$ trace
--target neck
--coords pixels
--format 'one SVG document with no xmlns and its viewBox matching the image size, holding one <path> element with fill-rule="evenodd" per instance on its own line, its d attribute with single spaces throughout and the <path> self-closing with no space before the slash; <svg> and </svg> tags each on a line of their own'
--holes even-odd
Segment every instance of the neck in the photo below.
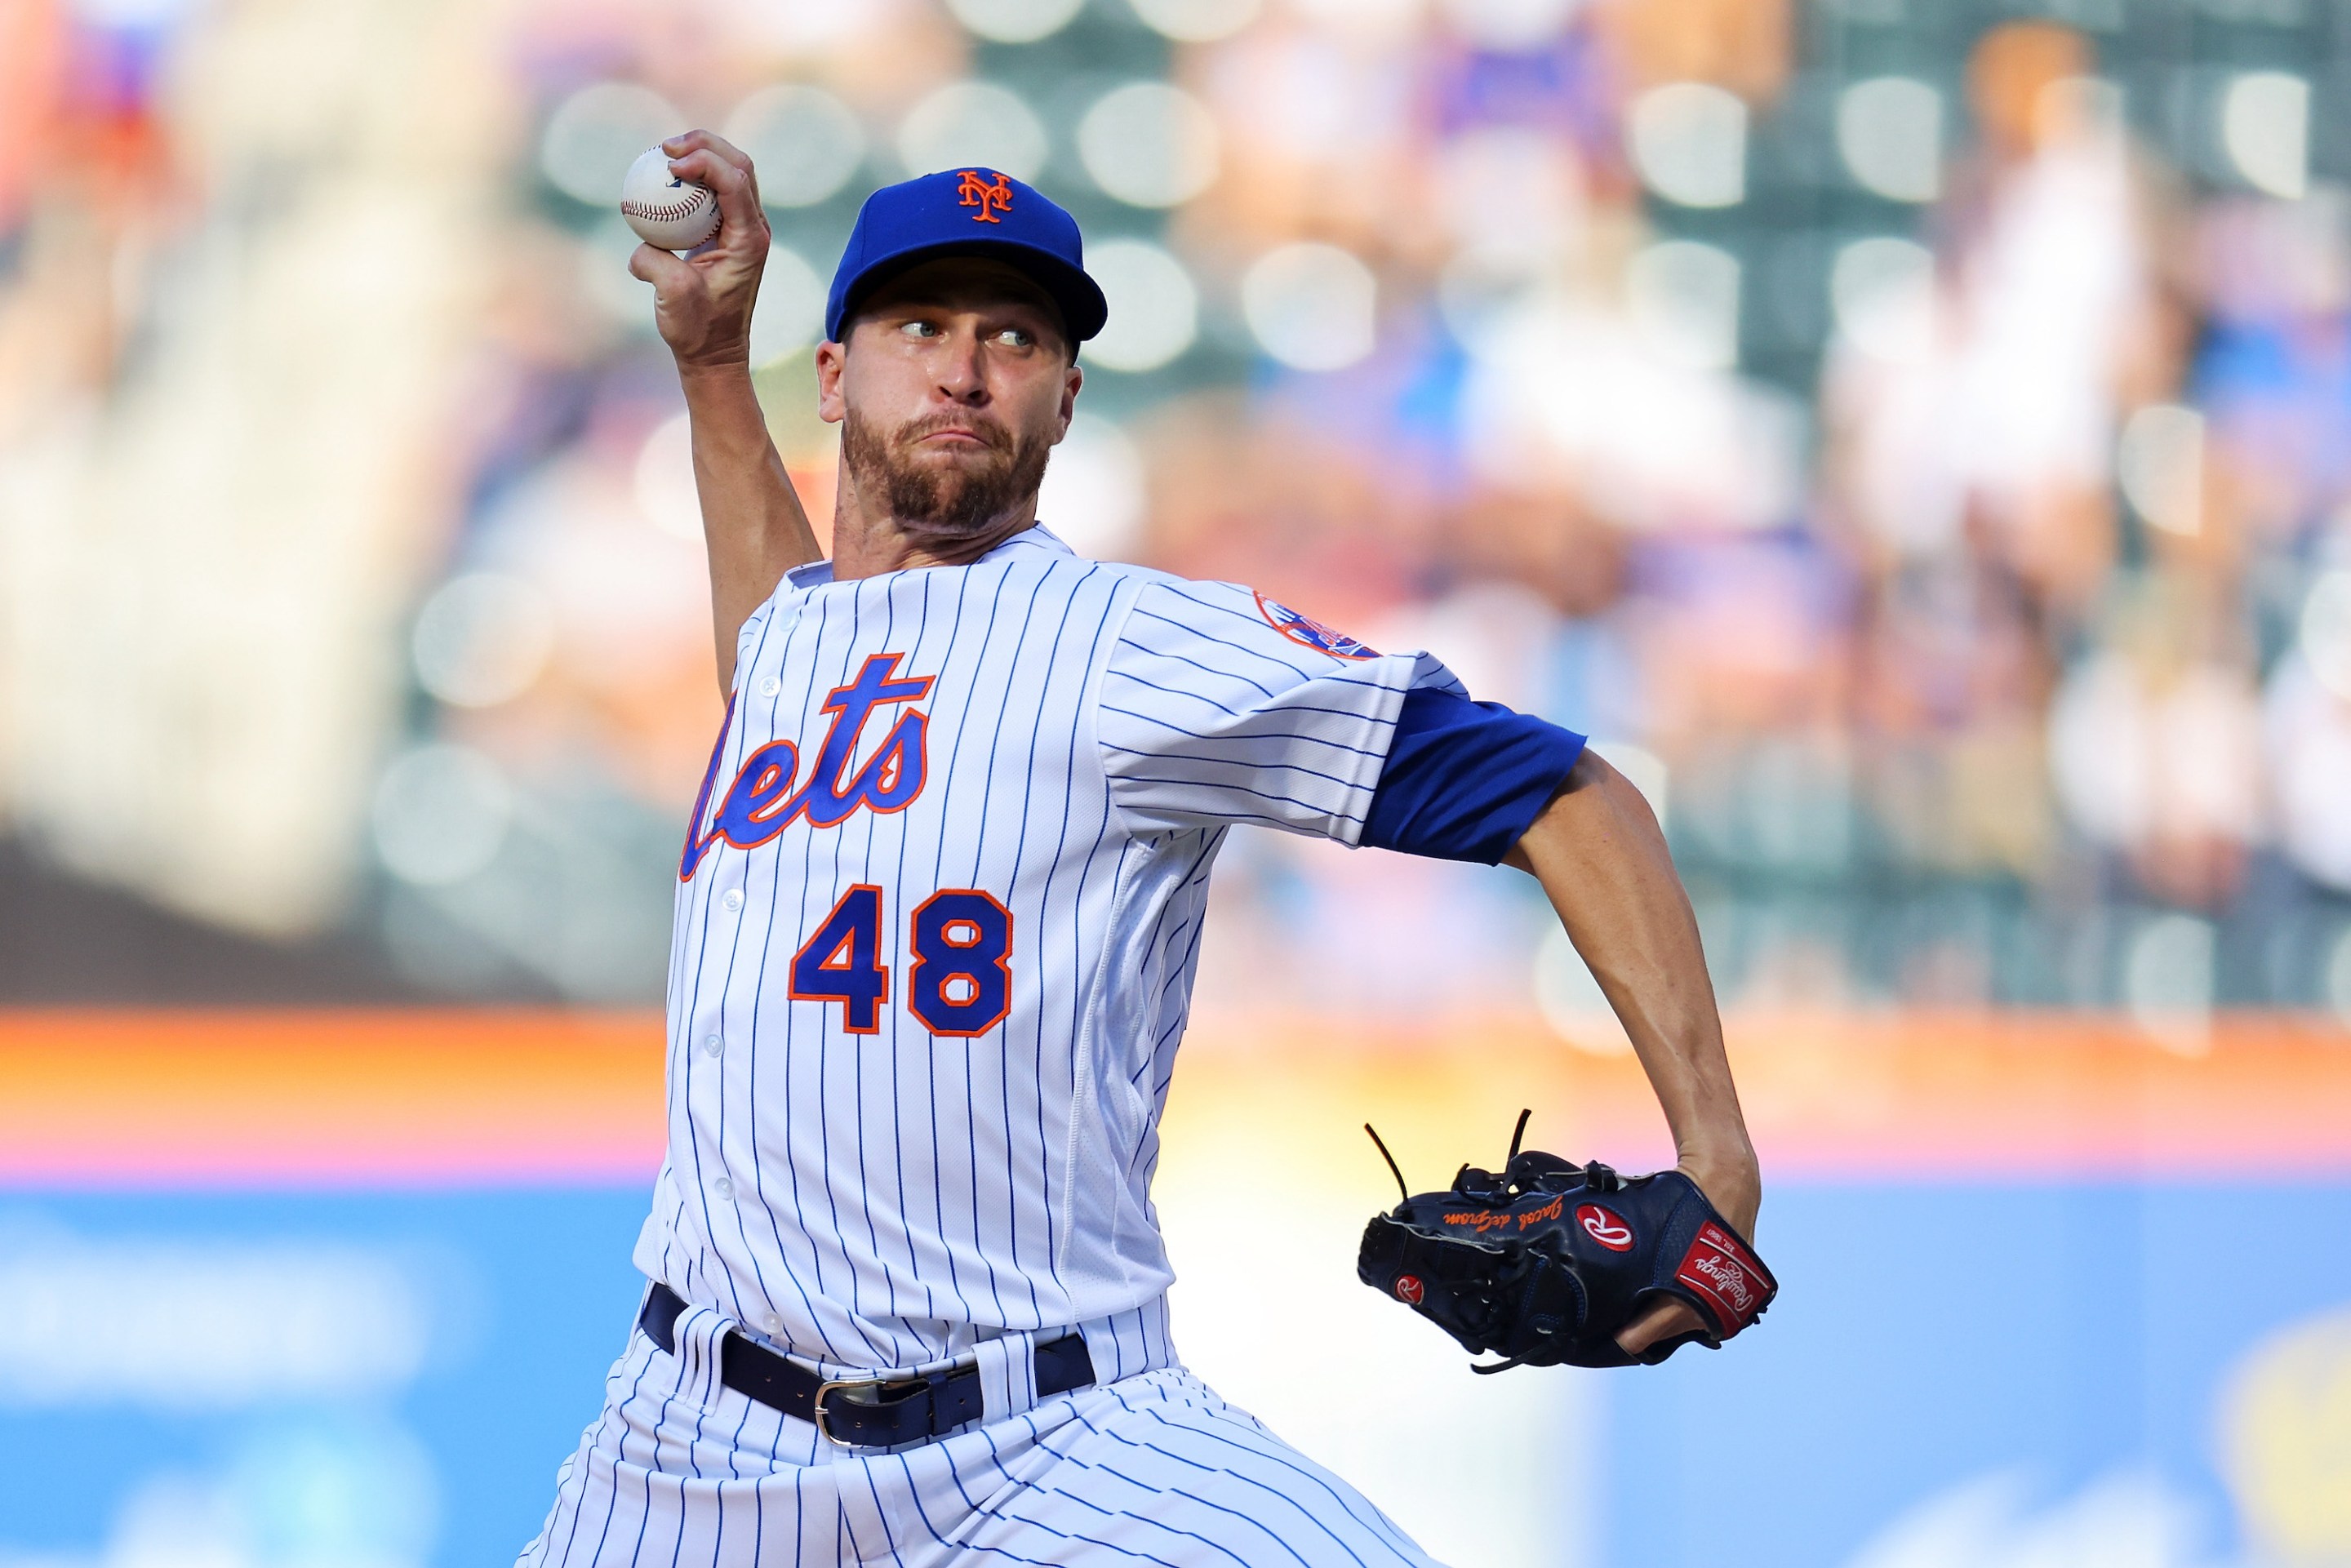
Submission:
<svg viewBox="0 0 2351 1568">
<path fill-rule="evenodd" d="M 909 526 L 892 515 L 877 498 L 869 504 L 844 466 L 837 493 L 831 550 L 834 581 L 849 581 L 899 570 L 967 565 L 1010 538 L 1034 526 L 1038 498 L 1033 493 L 971 534 L 949 539 L 940 538 L 921 524 Z"/>
</svg>

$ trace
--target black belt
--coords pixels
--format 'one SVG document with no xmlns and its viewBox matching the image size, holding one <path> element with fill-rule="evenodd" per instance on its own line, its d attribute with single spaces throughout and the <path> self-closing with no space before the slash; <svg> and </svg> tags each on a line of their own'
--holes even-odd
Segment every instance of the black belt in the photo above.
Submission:
<svg viewBox="0 0 2351 1568">
<path fill-rule="evenodd" d="M 813 1426 L 831 1443 L 855 1447 L 891 1447 L 937 1437 L 982 1416 L 984 1401 L 980 1375 L 976 1366 L 893 1379 L 850 1381 L 828 1379 L 730 1330 L 720 1341 L 720 1382 L 726 1386 Z M 1082 1336 L 1071 1333 L 1034 1347 L 1034 1388 L 1039 1399 L 1090 1385 L 1096 1378 Z M 665 1284 L 654 1282 L 641 1313 L 638 1325 L 662 1351 L 674 1354 L 675 1325 L 687 1304 Z"/>
</svg>

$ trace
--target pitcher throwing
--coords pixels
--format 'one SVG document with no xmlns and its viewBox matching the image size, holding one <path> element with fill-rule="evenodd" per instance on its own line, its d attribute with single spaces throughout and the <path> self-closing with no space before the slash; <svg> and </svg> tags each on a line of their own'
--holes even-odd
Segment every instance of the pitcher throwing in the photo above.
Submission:
<svg viewBox="0 0 2351 1568">
<path fill-rule="evenodd" d="M 1082 385 L 1076 352 L 1106 319 L 1073 219 L 1027 185 L 985 168 L 936 173 L 879 191 L 864 204 L 833 283 L 817 365 L 821 414 L 843 426 L 832 558 L 825 561 L 764 427 L 747 362 L 750 312 L 769 241 L 748 159 L 700 131 L 667 143 L 674 172 L 716 192 L 724 220 L 716 244 L 687 259 L 646 246 L 635 255 L 689 404 L 727 712 L 679 858 L 668 998 L 668 1151 L 634 1260 L 652 1283 L 600 1416 L 568 1464 L 528 1564 L 1052 1563 L 1381 1568 L 1431 1561 L 1372 1505 L 1187 1373 L 1167 1333 L 1168 1266 L 1150 1198 L 1159 1116 L 1186 1017 L 1212 862 L 1237 822 L 1411 853 L 1515 865 L 1536 875 L 1626 1025 L 1677 1140 L 1680 1170 L 1748 1237 L 1760 1191 L 1691 914 L 1646 802 L 1574 734 L 1470 697 L 1430 655 L 1378 652 L 1249 589 L 1079 558 L 1037 520 L 1038 486 Z M 1656 1297 L 1616 1337 L 1632 1354 L 1704 1328 L 1687 1301 Z M 1332 1374 L 1312 1335 L 1270 1320 L 1306 1379 Z"/>
</svg>

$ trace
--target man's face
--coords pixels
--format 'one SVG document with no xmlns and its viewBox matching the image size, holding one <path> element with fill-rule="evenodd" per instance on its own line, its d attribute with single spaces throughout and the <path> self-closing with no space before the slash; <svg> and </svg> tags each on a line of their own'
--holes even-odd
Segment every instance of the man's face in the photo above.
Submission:
<svg viewBox="0 0 2351 1568">
<path fill-rule="evenodd" d="M 885 507 L 904 532 L 920 546 L 948 546 L 980 536 L 1034 496 L 1050 452 L 1068 428 L 1082 374 L 1072 363 L 1060 315 L 1043 291 L 1015 267 L 981 257 L 947 257 L 922 264 L 879 287 L 852 318 L 843 344 L 824 344 L 818 352 L 820 410 L 825 419 L 844 423 L 842 462 L 862 497 Z"/>
</svg>

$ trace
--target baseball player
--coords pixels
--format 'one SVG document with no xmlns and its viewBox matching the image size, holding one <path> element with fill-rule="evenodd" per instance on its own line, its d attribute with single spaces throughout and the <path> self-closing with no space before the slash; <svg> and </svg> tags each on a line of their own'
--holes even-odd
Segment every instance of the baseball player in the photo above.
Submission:
<svg viewBox="0 0 2351 1568">
<path fill-rule="evenodd" d="M 1038 486 L 1084 380 L 1076 355 L 1107 316 L 1071 216 L 1025 183 L 984 168 L 932 174 L 878 191 L 863 205 L 832 284 L 817 364 L 820 413 L 843 427 L 831 559 L 823 559 L 755 401 L 746 345 L 768 235 L 749 160 L 709 133 L 666 142 L 674 172 L 716 192 L 724 226 L 703 253 L 636 252 L 689 405 L 726 712 L 681 850 L 667 1005 L 668 1151 L 634 1257 L 651 1288 L 527 1564 L 1052 1563 L 1381 1568 L 1431 1561 L 1376 1509 L 1186 1372 L 1167 1332 L 1168 1267 L 1149 1195 L 1161 1109 L 1186 1020 L 1212 862 L 1237 822 L 1425 855 L 1510 863 L 1536 875 L 1625 1023 L 1676 1136 L 1681 1169 L 1747 1235 L 1760 1194 L 1692 914 L 1640 794 L 1568 731 L 1470 698 L 1428 654 L 1379 652 L 1246 588 L 1079 558 L 1037 519 Z M 1618 1338 L 1633 1353 L 1696 1331 L 1689 1302 L 1657 1296 Z M 1329 1375 L 1313 1338 L 1270 1319 L 1268 1334 L 1293 1334 L 1300 1376 Z"/>
</svg>

